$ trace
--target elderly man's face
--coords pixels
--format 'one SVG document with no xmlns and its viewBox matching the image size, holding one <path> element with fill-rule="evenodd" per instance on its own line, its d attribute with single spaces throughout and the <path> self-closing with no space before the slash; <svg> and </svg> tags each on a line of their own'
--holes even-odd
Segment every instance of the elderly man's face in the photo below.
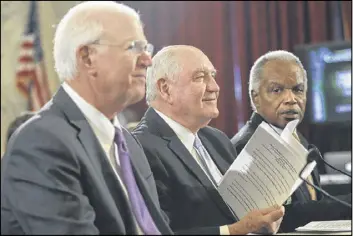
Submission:
<svg viewBox="0 0 353 236">
<path fill-rule="evenodd" d="M 289 121 L 296 119 L 302 120 L 304 115 L 306 103 L 306 89 L 304 85 L 304 74 L 301 68 L 293 62 L 287 62 L 275 60 L 266 63 L 262 72 L 259 93 L 253 97 L 253 99 L 257 112 L 262 116 L 270 123 L 283 129 Z"/>
<path fill-rule="evenodd" d="M 172 89 L 171 94 L 174 102 L 172 107 L 174 110 L 174 114 L 179 114 L 177 115 L 184 118 L 184 122 L 206 124 L 213 118 L 217 117 L 219 113 L 217 106 L 217 101 L 219 94 L 219 87 L 217 84 L 215 79 L 216 71 L 214 67 L 205 54 L 198 50 L 193 49 L 183 51 L 180 56 L 180 60 L 182 71 L 171 88 Z"/>
<path fill-rule="evenodd" d="M 128 15 L 111 15 L 102 16 L 104 20 L 104 33 L 98 44 L 90 45 L 97 51 L 92 57 L 92 63 L 91 72 L 94 76 L 91 80 L 92 86 L 96 92 L 96 96 L 100 96 L 107 104 L 118 104 L 124 107 L 139 101 L 145 96 L 145 85 L 146 71 L 147 67 L 151 65 L 151 56 L 144 52 L 139 52 L 130 48 L 133 42 L 140 42 L 147 43 L 141 24 L 135 19 Z"/>
</svg>

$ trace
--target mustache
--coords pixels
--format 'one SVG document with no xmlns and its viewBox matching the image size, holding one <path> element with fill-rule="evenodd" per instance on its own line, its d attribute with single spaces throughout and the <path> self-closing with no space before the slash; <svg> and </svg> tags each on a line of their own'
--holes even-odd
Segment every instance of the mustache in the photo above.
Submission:
<svg viewBox="0 0 353 236">
<path fill-rule="evenodd" d="M 286 115 L 300 114 L 300 111 L 299 111 L 295 109 L 289 109 L 284 111 L 283 111 L 279 114 L 288 114 Z"/>
</svg>

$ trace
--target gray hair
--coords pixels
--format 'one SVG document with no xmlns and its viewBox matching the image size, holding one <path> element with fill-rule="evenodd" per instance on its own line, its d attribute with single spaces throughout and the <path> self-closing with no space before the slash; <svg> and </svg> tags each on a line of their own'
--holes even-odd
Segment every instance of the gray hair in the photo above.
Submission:
<svg viewBox="0 0 353 236">
<path fill-rule="evenodd" d="M 55 33 L 53 55 L 54 53 L 55 68 L 59 76 L 60 80 L 73 79 L 77 72 L 76 50 L 81 46 L 89 44 L 99 40 L 103 33 L 103 21 L 97 17 L 96 13 L 121 13 L 130 15 L 136 18 L 140 23 L 140 16 L 135 10 L 125 5 L 111 1 L 88 1 L 79 4 L 70 9 L 62 19 L 58 25 Z"/>
<path fill-rule="evenodd" d="M 270 61 L 277 60 L 282 61 L 293 62 L 297 64 L 302 70 L 304 75 L 304 84 L 305 90 L 307 87 L 307 76 L 306 71 L 303 66 L 299 58 L 292 53 L 287 51 L 282 50 L 279 50 L 275 51 L 271 51 L 266 53 L 256 60 L 252 67 L 250 71 L 249 88 L 249 94 L 253 110 L 255 110 L 255 105 L 254 105 L 251 93 L 252 91 L 259 92 L 260 81 L 262 77 L 262 71 L 266 63 Z"/>
<path fill-rule="evenodd" d="M 178 55 L 177 50 L 181 47 L 185 47 L 181 45 L 174 45 L 172 46 L 168 46 L 163 48 L 153 57 L 152 62 L 152 66 L 147 69 L 146 82 L 146 101 L 148 105 L 156 98 L 157 92 L 157 83 L 159 79 L 163 78 L 167 80 L 176 80 L 177 76 L 182 70 L 178 60 Z"/>
</svg>

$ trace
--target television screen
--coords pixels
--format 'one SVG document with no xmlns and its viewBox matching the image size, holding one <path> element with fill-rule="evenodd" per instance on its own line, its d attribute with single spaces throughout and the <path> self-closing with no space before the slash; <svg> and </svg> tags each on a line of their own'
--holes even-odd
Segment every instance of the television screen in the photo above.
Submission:
<svg viewBox="0 0 353 236">
<path fill-rule="evenodd" d="M 312 123 L 327 123 L 346 122 L 351 121 L 351 95 L 352 73 L 352 61 L 351 63 L 352 50 L 350 42 L 342 42 L 338 43 L 331 43 L 316 45 L 300 45 L 295 48 L 295 53 L 301 60 L 307 72 L 308 82 L 308 91 L 306 116 L 310 121 Z"/>
</svg>

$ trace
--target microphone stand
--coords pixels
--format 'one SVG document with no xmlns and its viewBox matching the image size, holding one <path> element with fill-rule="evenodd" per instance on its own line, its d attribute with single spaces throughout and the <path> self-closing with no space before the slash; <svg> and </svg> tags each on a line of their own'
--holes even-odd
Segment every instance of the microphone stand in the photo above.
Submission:
<svg viewBox="0 0 353 236">
<path fill-rule="evenodd" d="M 312 153 L 317 151 L 313 148 L 311 149 L 310 149 L 308 153 L 308 157 L 306 165 L 302 168 L 299 174 L 299 178 L 305 182 L 307 184 L 331 199 L 338 202 L 347 207 L 352 208 L 352 205 L 337 198 L 328 193 L 324 190 L 310 183 L 305 179 L 302 177 L 302 173 L 307 166 L 309 164 L 313 161 L 312 158 Z"/>
<path fill-rule="evenodd" d="M 349 174 L 342 171 L 334 167 L 325 161 L 320 152 L 315 145 L 311 144 L 309 145 L 309 149 L 314 149 L 313 152 L 316 152 L 319 157 L 321 160 L 322 161 L 331 168 L 351 178 L 351 174 L 350 176 Z"/>
</svg>

